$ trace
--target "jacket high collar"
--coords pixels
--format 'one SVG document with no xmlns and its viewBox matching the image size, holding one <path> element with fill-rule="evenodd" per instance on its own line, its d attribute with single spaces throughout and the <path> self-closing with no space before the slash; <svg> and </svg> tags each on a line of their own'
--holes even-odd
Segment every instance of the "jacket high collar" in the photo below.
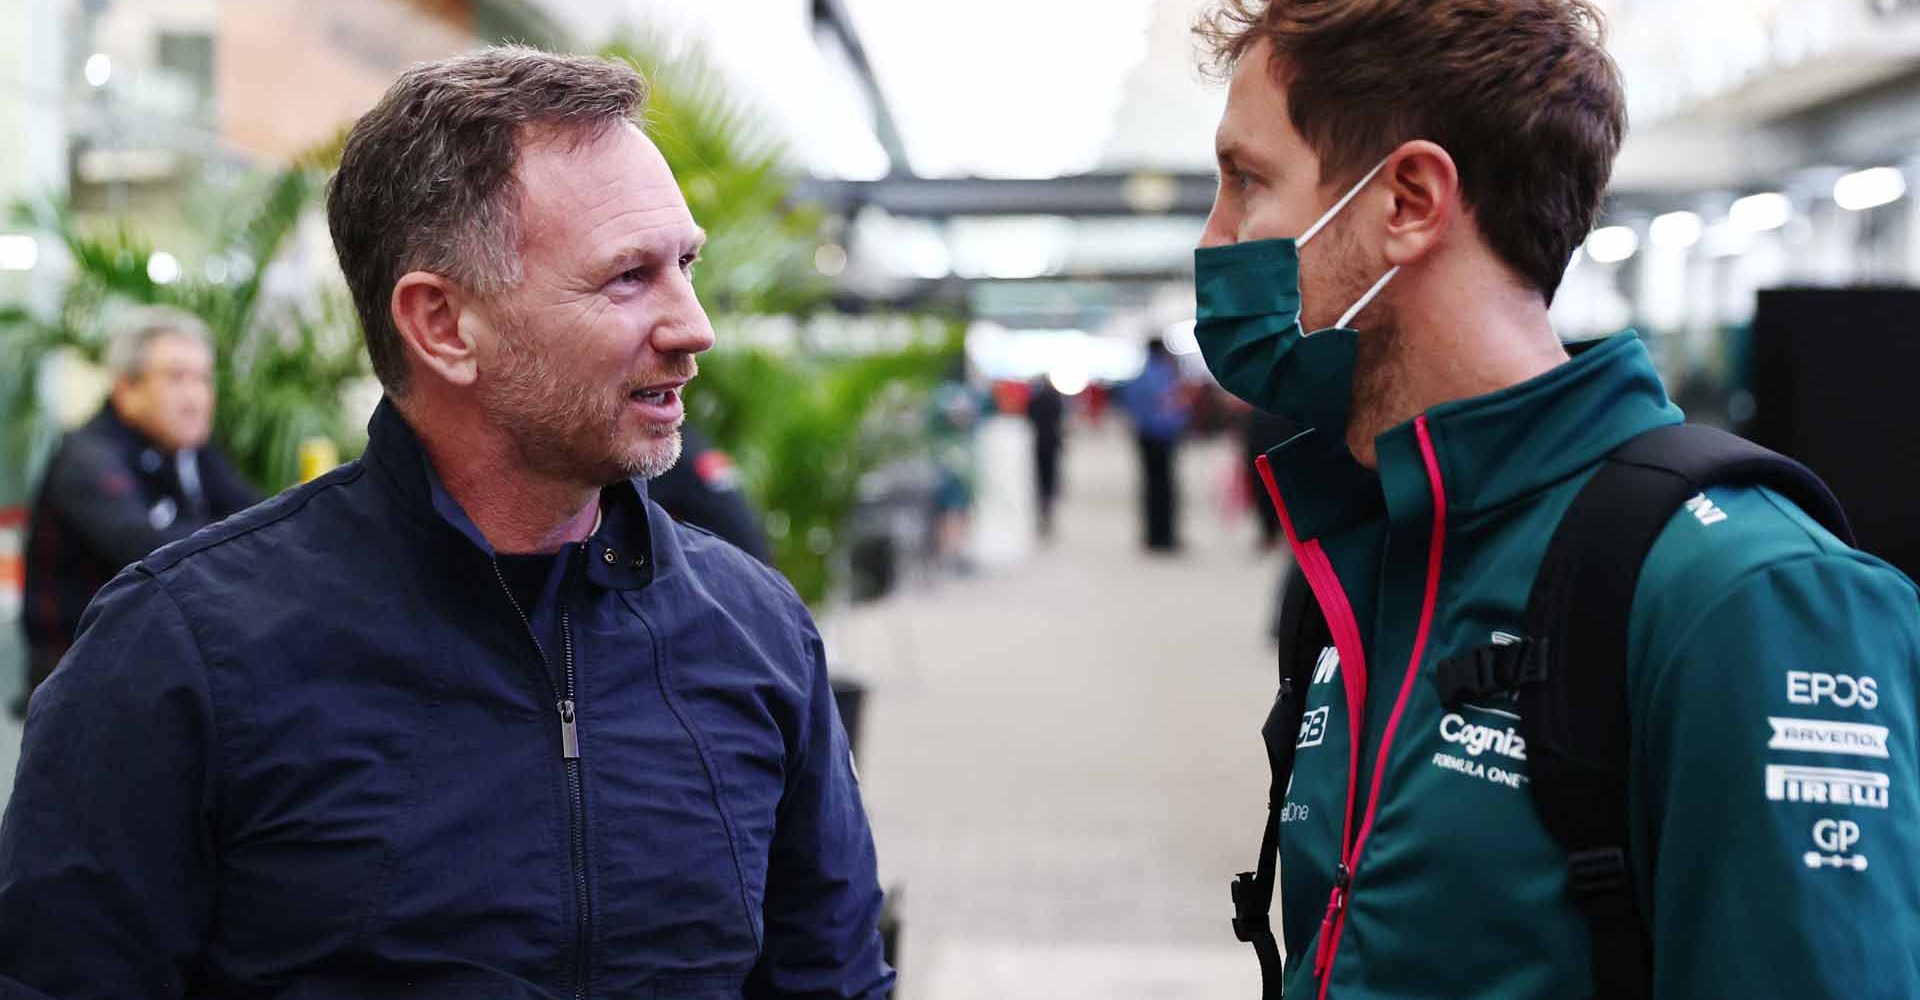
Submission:
<svg viewBox="0 0 1920 1000">
<path fill-rule="evenodd" d="M 382 399 L 368 424 L 369 440 L 364 461 L 379 472 L 405 514 L 447 540 L 491 560 L 497 553 L 442 482 L 417 434 L 389 399 Z M 659 566 L 661 555 L 654 542 L 672 531 L 665 514 L 647 502 L 645 480 L 629 479 L 604 486 L 600 498 L 602 517 L 597 531 L 586 541 L 585 577 L 594 584 L 618 591 L 642 588 L 672 567 Z"/>
<path fill-rule="evenodd" d="M 1683 421 L 1681 411 L 1669 400 L 1642 341 L 1631 332 L 1572 348 L 1573 359 L 1535 378 L 1493 393 L 1441 404 L 1425 414 L 1446 490 L 1450 519 L 1458 520 L 1536 493 L 1594 466 L 1609 452 L 1647 430 Z M 1320 537 L 1384 514 L 1395 528 L 1426 523 L 1433 499 L 1412 420 L 1386 431 L 1376 439 L 1377 472 L 1359 465 L 1343 442 L 1311 430 L 1268 452 L 1271 470 L 1301 539 Z"/>
</svg>

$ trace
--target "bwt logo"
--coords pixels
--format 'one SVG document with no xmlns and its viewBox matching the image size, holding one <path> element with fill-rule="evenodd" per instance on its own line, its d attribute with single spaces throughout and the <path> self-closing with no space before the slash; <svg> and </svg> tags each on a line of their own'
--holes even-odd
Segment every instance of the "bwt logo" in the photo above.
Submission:
<svg viewBox="0 0 1920 1000">
<path fill-rule="evenodd" d="M 1337 647 L 1330 646 L 1324 648 L 1319 655 L 1311 683 L 1317 685 L 1329 682 L 1336 676 L 1339 665 L 1339 656 Z"/>
</svg>

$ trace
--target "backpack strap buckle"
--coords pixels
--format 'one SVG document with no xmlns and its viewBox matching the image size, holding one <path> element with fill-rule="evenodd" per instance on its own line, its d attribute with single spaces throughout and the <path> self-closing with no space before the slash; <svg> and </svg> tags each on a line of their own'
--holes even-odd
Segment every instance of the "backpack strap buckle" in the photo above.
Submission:
<svg viewBox="0 0 1920 1000">
<path fill-rule="evenodd" d="M 1524 685 L 1544 680 L 1547 675 L 1547 640 L 1527 638 L 1514 643 L 1477 646 L 1441 661 L 1431 676 L 1442 702 L 1451 708 L 1467 700 L 1514 692 Z"/>
<path fill-rule="evenodd" d="M 1584 902 L 1626 891 L 1629 887 L 1630 871 L 1625 851 L 1618 846 L 1607 846 L 1573 852 L 1568 859 L 1569 886 L 1576 900 Z"/>
<path fill-rule="evenodd" d="M 1235 913 L 1232 924 L 1237 941 L 1251 943 L 1273 940 L 1269 909 L 1271 901 L 1270 889 L 1263 893 L 1257 876 L 1251 872 L 1242 872 L 1237 875 L 1231 887 L 1231 892 Z"/>
</svg>

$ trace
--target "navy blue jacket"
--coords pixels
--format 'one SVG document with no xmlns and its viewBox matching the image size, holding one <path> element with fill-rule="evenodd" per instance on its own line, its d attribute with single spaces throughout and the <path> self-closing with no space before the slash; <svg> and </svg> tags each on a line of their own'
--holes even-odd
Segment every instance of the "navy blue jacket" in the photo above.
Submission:
<svg viewBox="0 0 1920 1000">
<path fill-rule="evenodd" d="M 783 578 L 710 534 L 676 525 L 632 483 L 606 489 L 603 527 L 572 555 L 580 579 L 565 602 L 562 650 L 544 650 L 511 599 L 482 536 L 441 487 L 409 426 L 383 404 L 365 458 L 160 551 L 120 575 L 91 606 L 74 649 L 32 703 L 14 796 L 0 831 L 0 997 L 434 997 L 883 998 L 892 989 L 877 930 L 881 902 L 871 836 L 812 621 Z"/>
</svg>

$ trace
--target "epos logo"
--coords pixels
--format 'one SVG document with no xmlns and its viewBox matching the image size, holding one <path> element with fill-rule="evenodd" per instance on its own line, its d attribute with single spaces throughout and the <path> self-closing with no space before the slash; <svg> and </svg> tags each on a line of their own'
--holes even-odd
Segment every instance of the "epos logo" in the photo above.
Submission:
<svg viewBox="0 0 1920 1000">
<path fill-rule="evenodd" d="M 1816 705 L 1824 702 L 1843 708 L 1857 707 L 1873 710 L 1878 705 L 1877 686 L 1874 678 L 1864 676 L 1857 678 L 1848 675 L 1801 671 L 1789 671 L 1787 675 L 1787 695 L 1789 702 L 1798 705 Z"/>
</svg>

